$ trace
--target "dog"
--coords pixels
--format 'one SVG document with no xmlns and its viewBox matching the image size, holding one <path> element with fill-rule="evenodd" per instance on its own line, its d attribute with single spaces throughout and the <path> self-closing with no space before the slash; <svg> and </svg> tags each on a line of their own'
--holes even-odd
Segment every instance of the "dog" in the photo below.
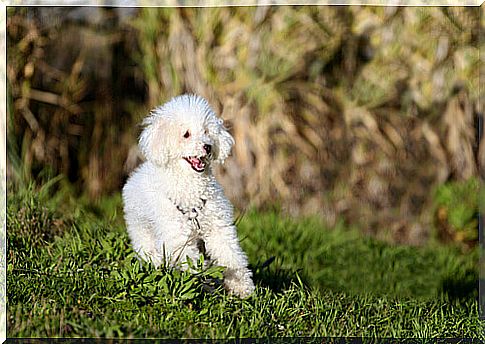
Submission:
<svg viewBox="0 0 485 344">
<path fill-rule="evenodd" d="M 229 155 L 235 140 L 223 125 L 223 120 L 217 117 L 206 100 L 196 95 L 181 95 L 152 110 L 142 123 L 144 127 L 139 138 L 139 147 L 146 160 L 131 174 L 122 190 L 124 216 L 132 246 L 139 258 L 151 262 L 157 267 L 162 264 L 187 270 L 187 257 L 195 263 L 204 252 L 212 263 L 224 267 L 224 287 L 231 293 L 243 298 L 250 296 L 255 288 L 252 278 L 252 273 L 248 268 L 248 260 L 239 243 L 234 222 L 233 207 L 224 194 L 223 189 L 214 176 L 212 170 L 213 164 L 222 164 Z"/>
</svg>

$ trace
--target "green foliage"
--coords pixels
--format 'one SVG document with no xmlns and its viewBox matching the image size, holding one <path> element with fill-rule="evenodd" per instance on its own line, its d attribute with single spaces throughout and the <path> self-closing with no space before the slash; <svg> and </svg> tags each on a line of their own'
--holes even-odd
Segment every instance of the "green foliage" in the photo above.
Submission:
<svg viewBox="0 0 485 344">
<path fill-rule="evenodd" d="M 439 219 L 444 220 L 455 236 L 456 241 L 473 240 L 478 240 L 478 204 L 480 191 L 479 188 L 479 181 L 475 177 L 463 182 L 452 182 L 441 185 L 437 188 L 435 197 L 434 197 L 437 210 L 437 215 Z"/>
<path fill-rule="evenodd" d="M 273 256 L 277 257 L 275 261 L 275 270 L 270 269 L 271 273 L 277 274 L 286 271 L 289 275 L 297 269 L 308 285 L 321 290 L 345 291 L 351 294 L 367 293 L 397 297 L 409 297 L 421 299 L 430 299 L 439 297 L 443 294 L 465 297 L 478 297 L 475 283 L 477 276 L 478 249 L 473 250 L 466 256 L 457 255 L 456 248 L 442 247 L 438 250 L 431 247 L 395 246 L 369 238 L 362 237 L 358 230 L 346 228 L 341 222 L 332 228 L 326 228 L 319 218 L 308 218 L 296 222 L 277 213 L 262 214 L 257 212 L 249 212 L 239 225 L 239 233 L 244 236 L 243 243 L 250 257 L 259 257 L 253 265 L 258 266 L 264 261 Z M 271 283 L 271 275 L 262 278 Z"/>
<path fill-rule="evenodd" d="M 59 178 L 55 178 L 41 188 L 35 191 L 35 185 L 31 182 L 24 188 L 12 193 L 12 183 L 7 186 L 10 196 L 7 202 L 7 230 L 9 234 L 9 245 L 20 246 L 38 245 L 47 241 L 52 240 L 54 235 L 58 232 L 56 227 L 59 223 L 55 217 L 52 208 L 47 205 L 50 187 L 57 182 Z M 52 198 L 50 201 L 51 206 L 56 203 Z"/>
<path fill-rule="evenodd" d="M 210 266 L 205 269 L 203 258 L 188 264 L 189 272 L 163 268 L 156 269 L 149 264 L 139 262 L 131 248 L 121 217 L 120 195 L 105 199 L 94 205 L 80 199 L 63 208 L 54 206 L 62 190 L 46 192 L 32 185 L 23 191 L 10 186 L 8 214 L 8 252 L 7 257 L 8 337 L 125 337 L 199 338 L 320 336 L 413 337 L 477 337 L 481 336 L 476 287 L 478 252 L 473 251 L 464 256 L 457 250 L 440 247 L 414 248 L 388 245 L 359 236 L 355 230 L 345 228 L 342 223 L 333 228 L 325 228 L 319 219 L 312 218 L 293 221 L 273 212 L 262 214 L 252 211 L 242 217 L 238 224 L 242 247 L 248 254 L 257 288 L 255 294 L 244 300 L 228 295 L 221 286 L 222 268 Z M 17 209 L 25 207 L 28 220 L 22 228 L 16 217 Z M 61 218 L 70 218 L 56 229 L 50 224 Z M 37 240 L 40 230 L 50 239 Z"/>
<path fill-rule="evenodd" d="M 168 268 L 156 269 L 149 264 L 139 263 L 132 252 L 129 257 L 130 257 L 120 269 L 112 272 L 111 276 L 114 282 L 124 290 L 116 296 L 144 303 L 160 302 L 168 297 L 172 302 L 185 301 L 192 301 L 202 296 L 204 283 L 211 279 L 222 279 L 222 268 L 218 267 L 203 268 L 203 257 L 198 261 L 196 266 L 192 263 L 189 264 L 192 272 L 169 269 Z"/>
</svg>

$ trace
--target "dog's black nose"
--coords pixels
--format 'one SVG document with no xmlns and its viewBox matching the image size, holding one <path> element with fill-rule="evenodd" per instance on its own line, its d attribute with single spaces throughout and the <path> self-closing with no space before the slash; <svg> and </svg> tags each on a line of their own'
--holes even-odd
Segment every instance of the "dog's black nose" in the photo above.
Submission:
<svg viewBox="0 0 485 344">
<path fill-rule="evenodd" d="M 212 149 L 211 145 L 207 144 L 203 144 L 205 145 L 203 147 L 207 154 L 210 154 L 211 152 L 211 147 Z"/>
</svg>

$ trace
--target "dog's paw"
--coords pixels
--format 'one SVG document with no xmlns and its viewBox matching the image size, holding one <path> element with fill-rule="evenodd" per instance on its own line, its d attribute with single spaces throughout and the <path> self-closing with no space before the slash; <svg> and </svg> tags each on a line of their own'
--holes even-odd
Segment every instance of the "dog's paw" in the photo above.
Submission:
<svg viewBox="0 0 485 344">
<path fill-rule="evenodd" d="M 246 269 L 237 270 L 233 270 L 227 269 L 224 275 L 224 285 L 226 289 L 230 293 L 235 295 L 241 298 L 246 298 L 250 296 L 254 292 L 255 288 L 254 284 L 252 280 L 252 274 L 250 270 Z"/>
</svg>

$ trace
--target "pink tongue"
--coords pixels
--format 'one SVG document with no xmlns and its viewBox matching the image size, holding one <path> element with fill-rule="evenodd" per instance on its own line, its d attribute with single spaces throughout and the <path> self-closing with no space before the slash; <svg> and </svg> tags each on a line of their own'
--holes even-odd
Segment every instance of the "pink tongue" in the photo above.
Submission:
<svg viewBox="0 0 485 344">
<path fill-rule="evenodd" d="M 193 165 L 198 168 L 201 168 L 202 163 L 200 159 L 196 158 L 192 158 L 190 159 L 192 164 Z"/>
</svg>

